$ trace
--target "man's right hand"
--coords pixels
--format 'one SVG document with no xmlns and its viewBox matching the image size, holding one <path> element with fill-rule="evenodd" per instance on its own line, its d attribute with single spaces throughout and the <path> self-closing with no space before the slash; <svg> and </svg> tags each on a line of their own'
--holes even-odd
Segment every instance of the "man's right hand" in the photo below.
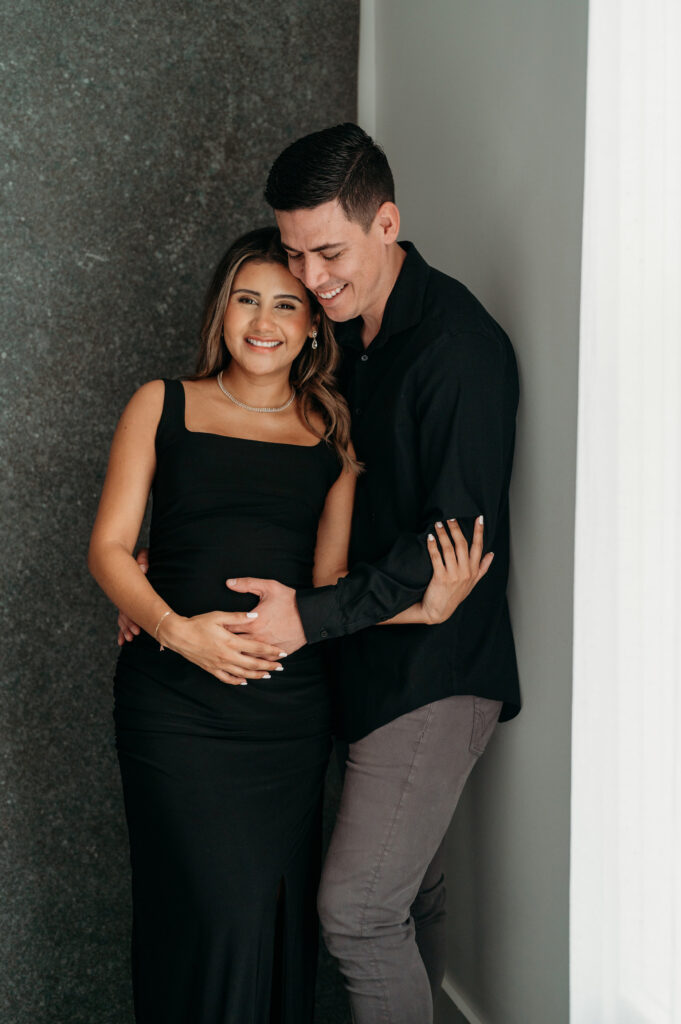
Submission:
<svg viewBox="0 0 681 1024">
<path fill-rule="evenodd" d="M 118 626 L 117 642 L 119 646 L 123 646 L 126 641 L 132 641 L 134 636 L 138 635 L 141 631 L 139 625 L 134 622 L 119 609 L 117 622 Z M 141 548 L 136 555 L 136 561 L 143 573 L 146 574 L 149 568 L 149 548 Z"/>
</svg>

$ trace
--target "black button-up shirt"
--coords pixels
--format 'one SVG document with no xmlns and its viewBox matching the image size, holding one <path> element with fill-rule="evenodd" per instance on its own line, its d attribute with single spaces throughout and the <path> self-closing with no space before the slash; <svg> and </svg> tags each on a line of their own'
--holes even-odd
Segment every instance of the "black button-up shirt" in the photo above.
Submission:
<svg viewBox="0 0 681 1024">
<path fill-rule="evenodd" d="M 349 575 L 333 586 L 297 592 L 298 606 L 308 642 L 343 636 L 332 652 L 337 678 L 337 734 L 351 741 L 424 704 L 458 693 L 503 700 L 502 720 L 515 716 L 520 707 L 516 659 L 505 593 L 509 560 L 509 489 L 518 396 L 517 370 L 512 347 L 505 333 L 463 285 L 428 266 L 410 243 L 402 244 L 408 253 L 387 303 L 379 333 L 365 351 L 360 338 L 361 320 L 336 325 L 336 335 L 345 353 L 341 381 L 352 412 L 354 446 L 367 471 L 359 477 L 353 517 Z M 446 623 L 436 626 L 375 626 L 420 599 L 432 573 L 425 539 L 434 522 L 455 516 L 470 541 L 476 515 L 485 516 L 485 548 L 496 555 L 486 576 Z"/>
</svg>

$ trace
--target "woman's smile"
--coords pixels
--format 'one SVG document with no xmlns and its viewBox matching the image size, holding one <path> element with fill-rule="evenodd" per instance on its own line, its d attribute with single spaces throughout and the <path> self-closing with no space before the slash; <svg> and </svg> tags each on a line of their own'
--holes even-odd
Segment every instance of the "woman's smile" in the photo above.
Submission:
<svg viewBox="0 0 681 1024">
<path fill-rule="evenodd" d="M 253 336 L 248 336 L 244 339 L 248 345 L 255 348 L 263 350 L 271 350 L 280 346 L 284 343 L 280 340 L 275 339 L 273 340 L 269 340 Z"/>
</svg>

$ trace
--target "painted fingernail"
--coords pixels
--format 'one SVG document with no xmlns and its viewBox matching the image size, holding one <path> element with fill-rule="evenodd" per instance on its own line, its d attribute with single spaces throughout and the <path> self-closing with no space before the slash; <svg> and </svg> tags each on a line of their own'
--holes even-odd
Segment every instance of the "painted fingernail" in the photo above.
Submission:
<svg viewBox="0 0 681 1024">
<path fill-rule="evenodd" d="M 247 614 L 246 612 L 246 617 L 250 619 L 257 618 L 259 613 L 255 612 L 248 612 Z"/>
<path fill-rule="evenodd" d="M 281 652 L 279 652 L 278 657 L 280 658 L 284 658 L 288 656 L 287 653 L 288 652 L 283 651 Z"/>
<path fill-rule="evenodd" d="M 239 685 L 243 686 L 247 686 L 248 685 L 247 681 L 242 681 Z"/>
<path fill-rule="evenodd" d="M 456 523 L 456 518 L 450 518 L 446 521 L 449 523 Z"/>
<path fill-rule="evenodd" d="M 228 579 L 227 582 L 228 585 L 232 585 L 236 583 L 236 579 Z M 243 683 L 242 685 L 244 685 Z"/>
<path fill-rule="evenodd" d="M 283 666 L 277 666 L 275 669 L 275 671 L 284 671 Z"/>
<path fill-rule="evenodd" d="M 442 528 L 443 523 L 439 521 L 435 523 L 435 526 L 438 528 Z"/>
<path fill-rule="evenodd" d="M 272 678 L 271 677 L 270 673 L 264 673 L 262 678 L 268 679 Z"/>
<path fill-rule="evenodd" d="M 433 534 L 431 533 L 429 533 L 427 539 L 429 540 L 427 541 L 434 542 L 435 540 L 435 538 Z"/>
<path fill-rule="evenodd" d="M 478 518 L 478 523 L 482 525 L 484 523 L 484 519 L 483 515 L 480 515 Z"/>
</svg>

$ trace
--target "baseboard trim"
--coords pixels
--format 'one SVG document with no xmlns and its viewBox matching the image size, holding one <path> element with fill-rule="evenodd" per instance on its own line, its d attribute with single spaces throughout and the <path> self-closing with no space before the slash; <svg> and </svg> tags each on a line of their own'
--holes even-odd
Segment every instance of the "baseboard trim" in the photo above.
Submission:
<svg viewBox="0 0 681 1024">
<path fill-rule="evenodd" d="M 442 988 L 446 995 L 470 1024 L 485 1024 L 482 1020 L 473 1010 L 468 1003 L 463 997 L 458 989 L 449 976 L 445 975 Z"/>
</svg>

